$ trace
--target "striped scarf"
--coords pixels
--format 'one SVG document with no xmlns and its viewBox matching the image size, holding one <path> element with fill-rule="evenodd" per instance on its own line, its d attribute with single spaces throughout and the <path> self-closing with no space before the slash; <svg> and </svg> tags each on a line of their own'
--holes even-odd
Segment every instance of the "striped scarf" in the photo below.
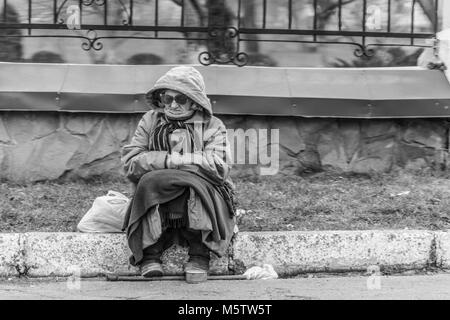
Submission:
<svg viewBox="0 0 450 320">
<path fill-rule="evenodd" d="M 171 152 L 170 136 L 175 130 L 180 129 L 185 129 L 189 136 L 191 144 L 189 145 L 193 146 L 194 142 L 194 131 L 193 124 L 187 123 L 183 121 L 179 121 L 169 120 L 165 118 L 167 120 L 162 122 L 156 126 L 151 135 L 152 145 L 154 150 L 159 151 L 167 151 Z"/>
</svg>

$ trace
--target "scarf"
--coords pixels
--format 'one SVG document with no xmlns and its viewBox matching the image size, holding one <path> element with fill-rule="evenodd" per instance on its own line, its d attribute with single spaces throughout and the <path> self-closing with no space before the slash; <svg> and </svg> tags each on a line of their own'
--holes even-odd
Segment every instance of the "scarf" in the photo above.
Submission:
<svg viewBox="0 0 450 320">
<path fill-rule="evenodd" d="M 194 142 L 194 129 L 193 124 L 178 120 L 170 120 L 165 115 L 165 120 L 156 126 L 151 135 L 152 145 L 154 150 L 159 151 L 167 151 L 171 152 L 171 145 L 169 141 L 170 136 L 175 130 L 180 129 L 184 129 L 188 133 L 191 144 L 190 145 L 192 146 Z"/>
</svg>

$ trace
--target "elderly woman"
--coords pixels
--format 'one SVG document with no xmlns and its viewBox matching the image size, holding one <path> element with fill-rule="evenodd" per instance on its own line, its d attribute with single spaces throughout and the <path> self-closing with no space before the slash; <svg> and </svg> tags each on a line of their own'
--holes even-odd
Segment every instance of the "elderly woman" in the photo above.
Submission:
<svg viewBox="0 0 450 320">
<path fill-rule="evenodd" d="M 187 280 L 189 274 L 196 274 L 199 282 L 207 279 L 211 251 L 220 257 L 226 253 L 235 227 L 233 192 L 233 185 L 229 176 L 230 166 L 227 162 L 231 158 L 224 123 L 213 115 L 211 104 L 206 94 L 204 81 L 201 75 L 194 67 L 174 67 L 158 80 L 154 86 L 146 95 L 147 102 L 152 110 L 146 113 L 139 123 L 131 143 L 123 148 L 122 159 L 127 177 L 134 183 L 136 189 L 125 219 L 125 225 L 129 244 L 132 254 L 130 261 L 131 265 L 139 266 L 144 277 L 163 276 L 161 257 L 162 252 L 174 244 L 189 246 L 189 259 L 184 268 Z"/>
</svg>

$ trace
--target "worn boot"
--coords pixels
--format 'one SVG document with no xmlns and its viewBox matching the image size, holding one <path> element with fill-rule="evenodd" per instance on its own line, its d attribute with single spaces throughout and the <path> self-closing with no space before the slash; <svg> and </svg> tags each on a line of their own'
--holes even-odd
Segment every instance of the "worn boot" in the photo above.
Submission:
<svg viewBox="0 0 450 320">
<path fill-rule="evenodd" d="M 163 276 L 163 271 L 161 262 L 149 260 L 148 261 L 144 261 L 140 266 L 141 275 L 144 277 L 159 277 Z"/>
<path fill-rule="evenodd" d="M 209 249 L 203 244 L 201 236 L 201 231 L 196 231 L 189 229 L 183 230 L 183 235 L 189 244 L 189 259 L 184 268 L 187 283 L 198 283 L 206 281 L 209 270 L 210 254 Z"/>
<path fill-rule="evenodd" d="M 140 269 L 142 277 L 158 277 L 163 276 L 163 273 L 161 257 L 163 253 L 171 244 L 173 236 L 173 230 L 169 229 L 164 231 L 161 236 L 156 243 L 144 249 L 143 252 L 144 257 L 140 265 Z"/>
</svg>

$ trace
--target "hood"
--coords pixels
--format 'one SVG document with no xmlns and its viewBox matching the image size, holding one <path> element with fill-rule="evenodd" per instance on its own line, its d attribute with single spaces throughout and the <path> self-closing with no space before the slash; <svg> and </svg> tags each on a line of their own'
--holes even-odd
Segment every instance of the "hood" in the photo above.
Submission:
<svg viewBox="0 0 450 320">
<path fill-rule="evenodd" d="M 152 89 L 146 93 L 145 97 L 148 105 L 153 109 L 162 112 L 163 108 L 163 104 L 160 104 L 158 95 L 165 89 L 169 89 L 177 91 L 184 94 L 204 109 L 205 114 L 211 116 L 213 115 L 211 103 L 206 94 L 205 84 L 202 76 L 199 71 L 192 67 L 186 66 L 179 66 L 171 69 L 164 75 L 158 79 Z"/>
</svg>

